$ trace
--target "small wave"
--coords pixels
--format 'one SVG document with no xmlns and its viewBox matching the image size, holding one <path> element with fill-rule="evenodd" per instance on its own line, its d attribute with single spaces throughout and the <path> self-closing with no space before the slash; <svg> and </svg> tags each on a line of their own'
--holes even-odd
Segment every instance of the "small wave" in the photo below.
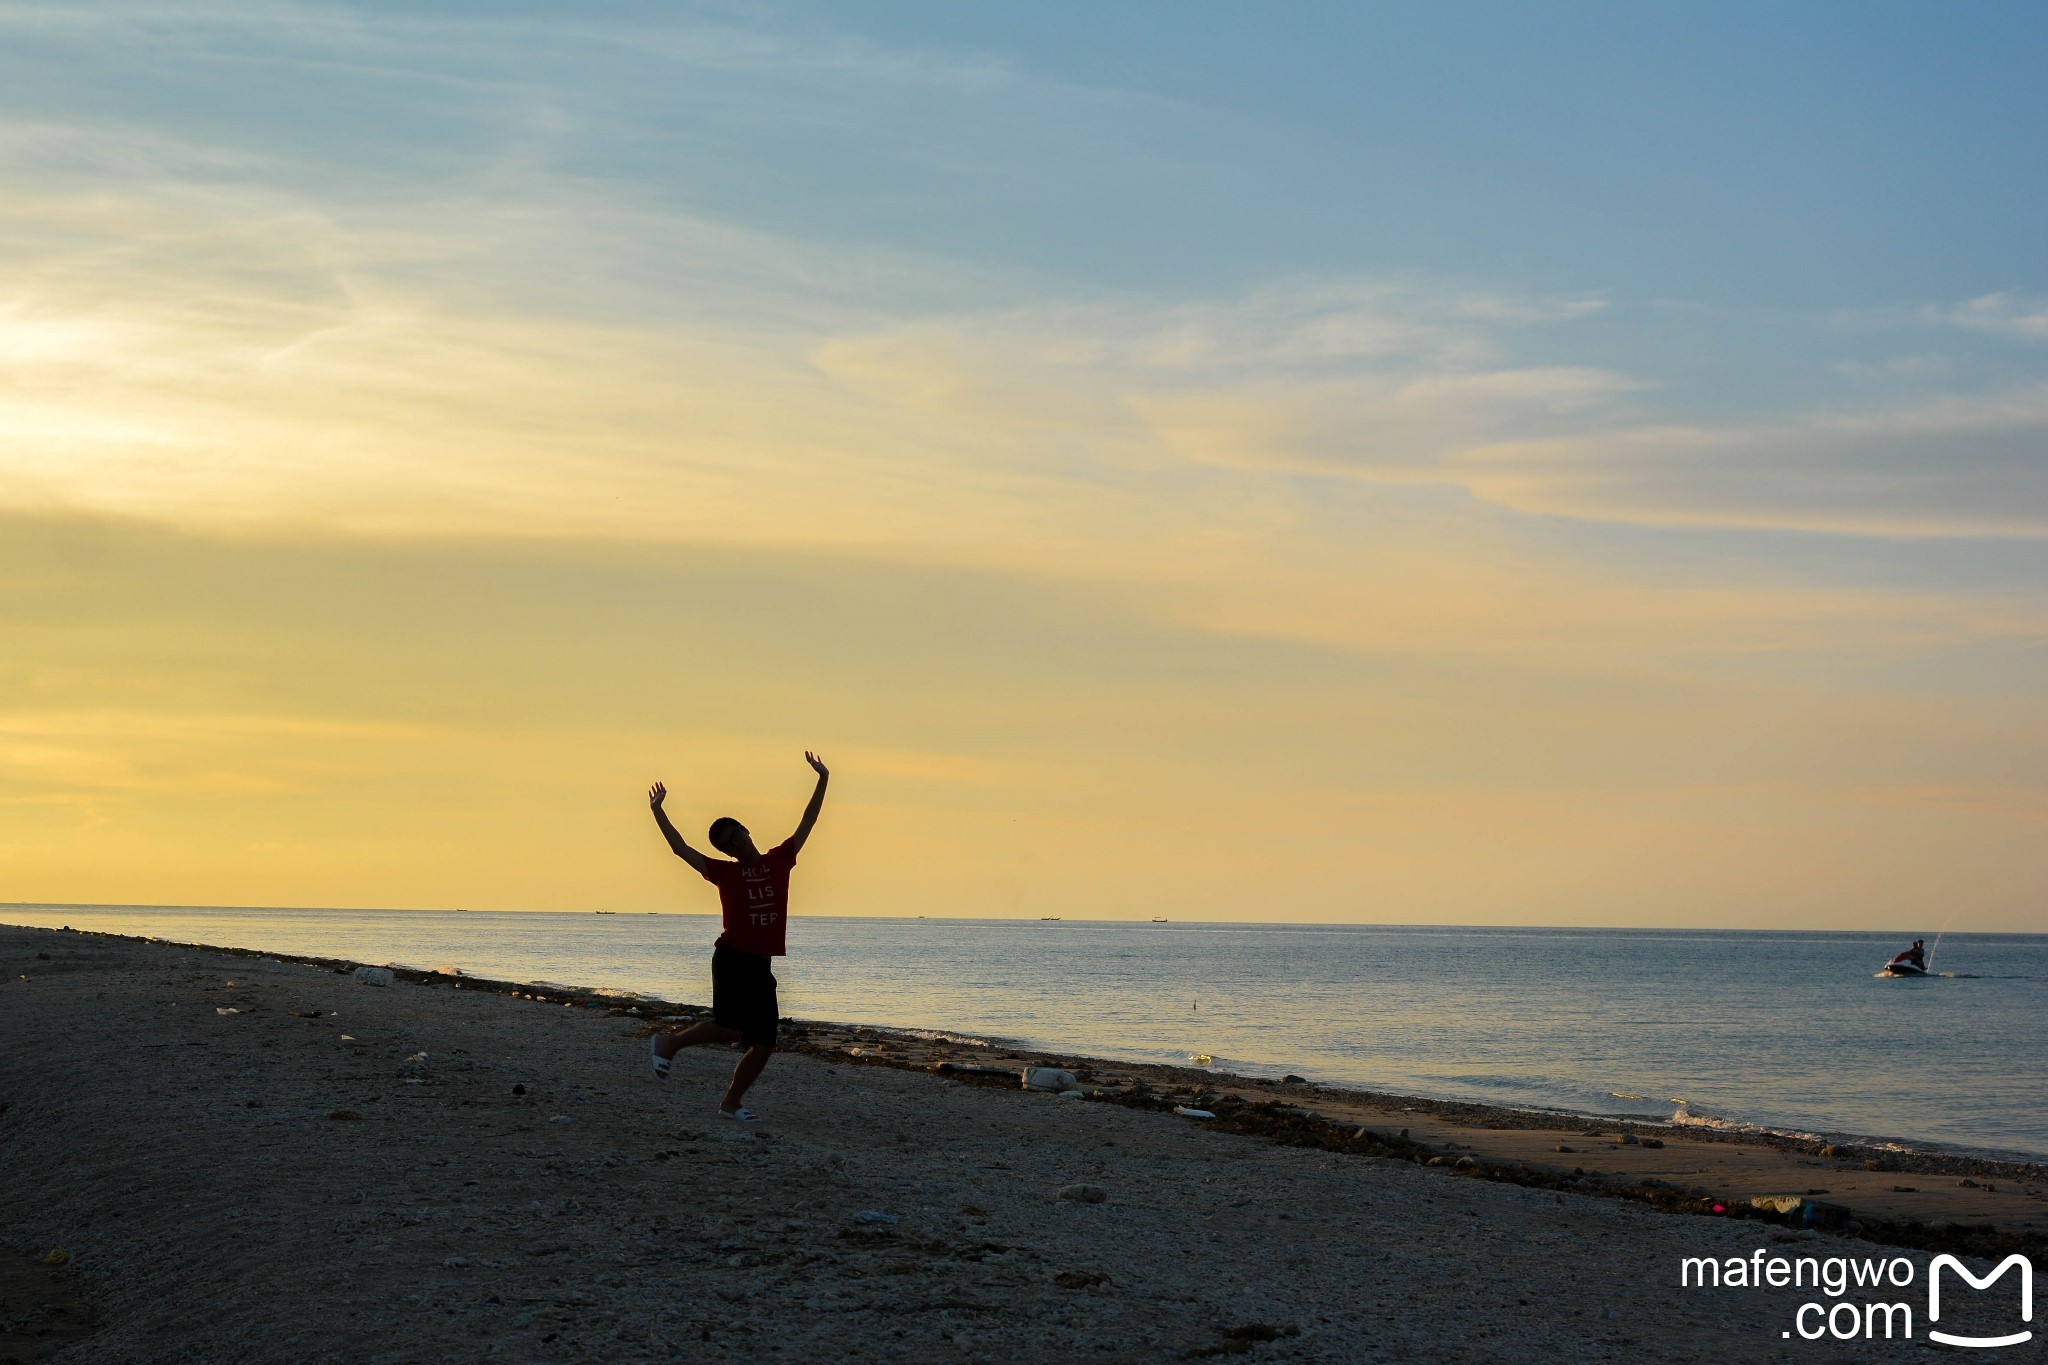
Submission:
<svg viewBox="0 0 2048 1365">
<path fill-rule="evenodd" d="M 1909 1142 L 1850 1132 L 1820 1133 L 1796 1128 L 1758 1124 L 1695 1113 L 1682 1101 L 1668 1123 L 1678 1127 L 1692 1127 L 1739 1134 L 1782 1138 L 1806 1142 L 1843 1143 L 1877 1152 L 1905 1155 L 1939 1154 L 1977 1157 L 1990 1160 L 2028 1163 L 2038 1161 L 2038 1155 L 2020 1150 L 1940 1142 Z"/>
<path fill-rule="evenodd" d="M 1811 1141 L 1826 1141 L 1826 1135 L 1802 1130 L 1769 1126 L 1697 1113 L 1692 1110 L 1687 1102 L 1681 1101 L 1669 1121 L 1673 1126 L 1702 1128 L 1718 1131 L 1780 1137 Z"/>
<path fill-rule="evenodd" d="M 893 1032 L 931 1042 L 942 1042 L 975 1047 L 986 1048 L 994 1045 L 987 1039 L 956 1034 L 940 1030 L 905 1028 L 890 1030 Z"/>
<path fill-rule="evenodd" d="M 1623 1100 L 1634 1101 L 1642 1100 L 1647 1098 L 1645 1094 L 1612 1090 L 1608 1092 L 1610 1097 Z"/>
</svg>

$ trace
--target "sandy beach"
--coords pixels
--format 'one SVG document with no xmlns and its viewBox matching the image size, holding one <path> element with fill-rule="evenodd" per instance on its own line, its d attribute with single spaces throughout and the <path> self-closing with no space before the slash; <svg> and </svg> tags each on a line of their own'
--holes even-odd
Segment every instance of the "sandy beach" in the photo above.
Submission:
<svg viewBox="0 0 2048 1365">
<path fill-rule="evenodd" d="M 831 1360 L 1164 1360 L 1236 1355 L 1278 1360 L 1849 1360 L 1912 1347 L 1789 1336 L 1802 1302 L 1836 1303 L 1811 1288 L 1680 1288 L 1685 1257 L 1907 1257 L 1922 1278 L 1887 1296 L 1923 1311 L 1929 1249 L 2038 1248 L 2048 1201 L 2039 1167 L 1934 1156 L 1812 1151 L 1796 1143 L 1569 1120 L 1065 1058 L 1018 1057 L 877 1031 L 800 1025 L 749 1100 L 764 1122 L 741 1127 L 714 1112 L 733 1053 L 692 1049 L 665 1085 L 648 1075 L 645 1038 L 655 1010 L 570 992 L 404 974 L 389 988 L 362 984 L 338 966 L 59 931 L 2 928 L 0 1111 L 0 1361 Z M 1674 1211 L 1818 1189 L 1854 1215 L 1845 1233 Z M 1027 1093 L 1007 1079 L 937 1074 L 940 1063 L 1017 1067 L 1043 1060 L 1081 1073 L 1082 1096 Z M 1961 1331 L 2011 1315 L 1988 1295 L 1952 1306 L 1941 1326 Z M 1216 1120 L 1171 1113 L 1202 1100 Z"/>
</svg>

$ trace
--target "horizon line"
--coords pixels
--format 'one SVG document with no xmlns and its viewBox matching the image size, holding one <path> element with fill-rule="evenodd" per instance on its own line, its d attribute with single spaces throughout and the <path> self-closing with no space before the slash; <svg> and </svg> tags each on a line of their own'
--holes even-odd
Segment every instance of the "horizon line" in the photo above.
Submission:
<svg viewBox="0 0 2048 1365">
<path fill-rule="evenodd" d="M 1364 920 L 1259 921 L 1158 917 L 1081 917 L 989 914 L 936 916 L 817 913 L 802 918 L 958 922 L 1197 925 L 1236 928 L 1412 928 L 1526 931 L 1772 934 L 1822 934 L 1895 936 L 1925 931 L 1909 929 L 1780 928 L 1732 926 L 1532 923 L 1526 924 Z M 326 911 L 369 914 L 448 914 L 459 913 L 584 916 L 605 914 L 629 917 L 663 916 L 716 919 L 719 911 L 498 908 L 408 906 L 235 905 L 196 903 L 113 903 L 24 901 L 0 903 L 0 911 L 18 909 L 98 911 Z M 1981 936 L 2048 937 L 2048 931 L 1954 929 L 1942 931 L 1945 937 Z"/>
</svg>

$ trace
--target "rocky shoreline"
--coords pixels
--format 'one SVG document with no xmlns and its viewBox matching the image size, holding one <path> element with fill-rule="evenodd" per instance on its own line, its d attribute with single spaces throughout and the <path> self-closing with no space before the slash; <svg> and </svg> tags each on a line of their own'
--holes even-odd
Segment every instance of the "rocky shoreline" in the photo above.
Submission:
<svg viewBox="0 0 2048 1365">
<path fill-rule="evenodd" d="M 950 1079 L 1000 1090 L 1019 1089 L 1015 1071 L 1034 1066 L 1065 1070 L 1084 1081 L 1085 1098 L 1144 1110 L 1215 1109 L 1211 1129 L 1301 1147 L 1449 1167 L 1459 1176 L 1647 1203 L 1668 1212 L 1820 1228 L 1895 1246 L 1996 1258 L 2017 1251 L 2048 1260 L 2048 1163 L 1959 1154 L 1889 1142 L 1865 1142 L 1559 1113 L 1315 1084 L 1303 1078 L 1242 1077 L 1195 1067 L 1126 1062 L 934 1036 L 927 1031 L 785 1019 L 783 1046 L 839 1064 L 953 1073 Z M 1640 1154 L 1681 1146 L 1715 1146 L 1744 1155 L 1770 1151 L 1828 1176 L 1828 1186 L 1756 1193 L 1631 1173 L 1636 1161 L 1613 1173 L 1527 1157 L 1525 1141 L 1510 1154 L 1474 1134 L 1564 1134 L 1602 1144 L 1584 1152 L 1560 1142 L 1550 1155 Z M 709 1006 L 588 987 L 488 979 L 453 970 L 385 967 L 397 979 L 590 1010 L 640 1020 L 647 1028 L 709 1014 Z M 1972 1195 L 1930 1217 L 1895 1196 L 1931 1193 L 1863 1176 L 1939 1178 Z M 225 956 L 293 962 L 350 975 L 368 964 L 350 960 L 191 944 Z M 1810 1199 L 1833 1211 L 1817 1222 L 1800 1207 L 1782 1207 L 1791 1198 Z M 1854 1206 L 1842 1204 L 1835 1188 L 1854 1178 L 1862 1195 Z M 985 1065 L 993 1055 L 1003 1062 L 1000 1078 L 957 1069 Z M 1467 1138 L 1410 1135 L 1424 1124 Z M 156 940 L 59 930 L 135 943 Z M 1410 1120 L 1389 1130 L 1389 1113 Z M 2014 1196 L 1992 1205 L 2002 1188 Z"/>
</svg>

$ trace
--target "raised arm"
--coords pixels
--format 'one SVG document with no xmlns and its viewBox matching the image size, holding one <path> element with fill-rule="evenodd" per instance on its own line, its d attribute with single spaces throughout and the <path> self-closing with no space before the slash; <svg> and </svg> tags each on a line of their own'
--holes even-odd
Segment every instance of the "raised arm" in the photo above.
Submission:
<svg viewBox="0 0 2048 1365">
<path fill-rule="evenodd" d="M 709 861 L 706 857 L 689 846 L 666 815 L 664 808 L 666 793 L 665 785 L 657 781 L 649 790 L 648 797 L 651 810 L 657 823 L 673 852 L 701 875 L 705 872 Z"/>
<path fill-rule="evenodd" d="M 817 775 L 817 783 L 796 830 L 790 841 L 792 853 L 800 851 L 812 831 L 821 810 L 829 778 L 829 772 L 824 763 L 813 753 L 806 751 L 805 758 Z"/>
</svg>

